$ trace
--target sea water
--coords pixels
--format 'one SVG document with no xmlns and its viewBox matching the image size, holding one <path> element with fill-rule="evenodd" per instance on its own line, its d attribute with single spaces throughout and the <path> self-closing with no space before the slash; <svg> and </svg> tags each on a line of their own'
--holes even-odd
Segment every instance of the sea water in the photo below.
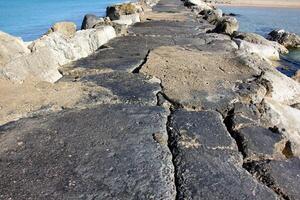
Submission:
<svg viewBox="0 0 300 200">
<path fill-rule="evenodd" d="M 267 36 L 268 33 L 275 29 L 283 29 L 287 31 L 296 33 L 300 36 L 300 9 L 286 8 L 271 8 L 249 7 L 235 7 L 225 6 L 220 8 L 226 13 L 234 13 L 239 22 L 240 27 L 240 31 L 247 32 L 252 32 L 257 33 L 263 36 Z M 297 69 L 300 69 L 300 49 L 291 49 L 289 54 L 282 56 L 282 62 L 285 67 L 281 67 L 279 70 L 288 75 L 292 76 Z"/>
<path fill-rule="evenodd" d="M 108 5 L 120 2 L 125 2 L 125 0 L 0 0 L 0 30 L 11 34 L 15 36 L 22 37 L 26 41 L 34 40 L 39 37 L 46 32 L 51 26 L 53 24 L 60 21 L 70 21 L 75 22 L 78 28 L 80 28 L 84 15 L 88 13 L 94 14 L 98 16 L 104 16 L 105 14 L 106 8 Z"/>
</svg>

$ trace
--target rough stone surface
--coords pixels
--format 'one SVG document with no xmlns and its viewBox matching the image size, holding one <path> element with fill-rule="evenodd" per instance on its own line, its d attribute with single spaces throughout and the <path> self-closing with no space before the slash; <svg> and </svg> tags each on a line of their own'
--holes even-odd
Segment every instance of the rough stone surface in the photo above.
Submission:
<svg viewBox="0 0 300 200">
<path fill-rule="evenodd" d="M 220 115 L 214 112 L 197 112 L 175 111 L 169 129 L 171 133 L 172 137 L 171 149 L 173 149 L 174 162 L 176 167 L 177 192 L 177 198 L 182 199 L 270 199 L 276 199 L 275 195 L 271 190 L 255 181 L 241 166 L 241 162 L 234 149 L 234 144 L 221 119 Z M 213 134 L 218 137 L 213 137 Z M 185 120 L 187 117 L 188 121 Z"/>
<path fill-rule="evenodd" d="M 257 44 L 268 46 L 272 46 L 280 53 L 284 54 L 288 53 L 288 50 L 282 45 L 276 42 L 267 40 L 267 39 L 260 35 L 253 33 L 239 32 L 235 32 L 233 36 L 235 37 L 233 38 L 241 39 L 248 42 L 252 43 Z"/>
<path fill-rule="evenodd" d="M 117 35 L 120 36 L 124 36 L 128 34 L 128 25 L 124 24 L 119 24 L 114 21 L 112 21 L 108 18 L 103 18 L 103 20 L 96 22 L 94 26 L 93 24 L 93 28 L 98 29 L 96 28 L 100 28 L 100 29 L 104 26 L 112 26 L 115 30 Z"/>
<path fill-rule="evenodd" d="M 88 15 L 85 15 L 82 23 L 81 30 L 89 29 L 94 27 L 98 22 L 102 22 L 101 18 L 100 18 L 95 15 L 91 14 L 86 14 Z"/>
<path fill-rule="evenodd" d="M 58 32 L 65 36 L 65 37 L 69 37 L 70 38 L 74 36 L 76 32 L 76 24 L 72 22 L 60 22 L 56 23 L 49 29 L 47 34 L 54 32 Z"/>
<path fill-rule="evenodd" d="M 149 36 L 155 36 L 174 35 L 186 35 L 184 36 L 191 35 L 196 35 L 204 31 L 199 28 L 203 26 L 202 25 L 196 22 L 190 22 L 170 21 L 148 21 L 150 22 L 138 23 L 136 24 L 129 30 L 134 33 L 137 34 Z"/>
<path fill-rule="evenodd" d="M 291 149 L 292 153 L 296 156 L 300 156 L 300 110 L 287 105 L 282 104 L 275 101 L 271 99 L 267 98 L 266 100 L 265 98 L 265 107 L 266 113 L 265 111 L 265 116 L 274 126 L 278 127 L 285 136 L 291 143 Z"/>
<path fill-rule="evenodd" d="M 270 46 L 259 44 L 251 43 L 243 40 L 237 39 L 233 40 L 238 44 L 240 50 L 244 51 L 251 54 L 251 53 L 255 53 L 260 56 L 267 59 L 274 60 L 279 60 L 279 53 L 276 48 L 272 47 L 274 46 Z"/>
<path fill-rule="evenodd" d="M 56 58 L 50 50 L 46 48 L 42 48 L 37 51 L 17 58 L 7 64 L 0 70 L 0 74 L 2 78 L 6 78 L 10 80 L 18 82 L 22 82 L 27 79 L 31 79 L 43 81 L 54 82 L 61 78 L 62 76 L 57 69 L 57 62 L 55 62 Z"/>
<path fill-rule="evenodd" d="M 138 104 L 147 105 L 151 105 L 155 106 L 157 103 L 157 99 L 156 95 L 161 89 L 159 83 L 152 82 L 148 79 L 142 75 L 123 72 L 114 72 L 110 73 L 106 73 L 84 77 L 80 81 L 87 82 L 92 82 L 100 86 L 108 89 L 112 91 L 113 95 L 117 96 L 120 101 L 124 103 Z"/>
<path fill-rule="evenodd" d="M 284 199 L 299 199 L 300 193 L 299 189 L 300 179 L 300 162 L 299 158 L 291 158 L 293 159 L 278 161 L 274 160 L 270 161 L 255 162 L 247 164 L 246 167 L 249 171 L 251 173 L 255 176 L 262 182 L 270 187 L 279 194 L 278 195 Z"/>
<path fill-rule="evenodd" d="M 30 51 L 26 46 L 24 42 L 19 38 L 14 37 L 10 35 L 0 31 L 0 68 L 4 66 L 6 64 L 14 59 L 24 55 L 30 53 Z"/>
<path fill-rule="evenodd" d="M 184 0 L 185 5 L 189 7 L 196 6 L 198 9 L 203 10 L 211 10 L 212 8 L 213 7 L 201 0 Z"/>
<path fill-rule="evenodd" d="M 207 20 L 208 22 L 213 24 L 217 24 L 220 19 L 221 21 L 221 19 L 223 15 L 223 13 L 221 9 L 216 9 L 214 10 L 202 10 L 204 11 L 200 12 L 200 15 L 203 15 L 203 19 Z"/>
<path fill-rule="evenodd" d="M 55 36 L 39 46 L 36 40 L 30 47 L 34 55 L 42 50 L 43 45 L 54 48 L 60 61 L 80 59 L 59 68 L 64 77 L 54 84 L 39 82 L 26 88 L 25 82 L 18 87 L 11 87 L 12 81 L 0 79 L 0 118 L 2 113 L 10 113 L 6 119 L 9 123 L 0 127 L 0 199 L 281 199 L 297 199 L 299 186 L 298 165 L 294 160 L 299 154 L 299 111 L 296 107 L 300 101 L 300 84 L 277 71 L 268 60 L 258 55 L 240 50 L 229 34 L 211 33 L 216 26 L 198 16 L 204 7 L 189 4 L 187 9 L 181 0 L 162 0 L 154 6 L 157 0 L 146 0 L 141 4 L 134 4 L 140 10 L 135 13 L 121 13 L 120 17 L 140 14 L 143 21 L 130 26 L 126 37 L 115 38 L 107 43 L 98 42 L 97 31 L 104 29 L 102 25 L 110 25 L 110 30 L 117 29 L 116 23 L 104 18 L 92 26 L 100 30 L 91 29 L 77 32 L 74 39 L 66 38 L 57 32 L 49 34 Z M 257 36 L 244 37 L 255 44 L 266 42 Z M 271 168 L 257 168 L 252 166 L 275 163 Z M 7 84 L 14 91 L 5 93 Z M 21 117 L 27 118 L 13 122 Z M 197 1 L 207 6 L 211 5 Z"/>
<path fill-rule="evenodd" d="M 268 39 L 273 40 L 271 41 L 276 41 L 284 46 L 288 48 L 296 48 L 300 46 L 300 36 L 294 33 L 290 33 L 285 31 L 286 30 L 274 30 L 268 34 Z"/>
<path fill-rule="evenodd" d="M 216 28 L 212 31 L 218 33 L 224 33 L 230 35 L 231 35 L 236 31 L 238 31 L 239 25 L 237 19 L 233 17 L 227 16 L 224 17 L 216 24 Z"/>
<path fill-rule="evenodd" d="M 75 36 L 69 39 L 64 37 L 59 33 L 53 33 L 45 36 L 35 41 L 29 46 L 32 51 L 36 51 L 42 48 L 46 47 L 52 51 L 55 56 L 55 61 L 62 65 L 66 64 L 71 61 L 85 57 L 89 55 L 99 48 L 99 47 L 107 42 L 116 36 L 114 29 L 110 26 L 103 26 L 102 28 L 94 29 L 83 30 L 76 32 Z"/>
<path fill-rule="evenodd" d="M 77 68 L 100 69 L 110 69 L 120 71 L 125 71 L 132 72 L 142 64 L 147 56 L 149 50 L 160 46 L 174 44 L 171 38 L 165 38 L 161 39 L 156 37 L 155 38 L 151 37 L 129 36 L 124 37 L 116 38 L 112 40 L 104 46 L 98 51 L 94 54 L 88 57 L 74 62 L 69 65 L 68 68 Z"/>
<path fill-rule="evenodd" d="M 238 139 L 242 147 L 241 147 L 243 152 L 246 159 L 252 160 L 265 159 L 284 158 L 283 152 L 285 145 L 285 141 L 282 134 L 278 132 L 274 132 L 268 129 L 261 127 L 253 126 L 249 126 L 238 130 Z"/>
<path fill-rule="evenodd" d="M 113 22 L 118 24 L 125 25 L 130 25 L 134 24 L 138 22 L 140 22 L 140 17 L 138 13 L 134 14 L 128 15 L 121 15 L 119 19 L 117 20 L 113 20 Z"/>
<path fill-rule="evenodd" d="M 1 161 L 0 184 L 0 198 L 5 199 L 51 198 L 58 199 L 86 199 L 90 198 L 99 199 L 103 198 L 110 199 L 174 199 L 175 195 L 173 167 L 171 154 L 166 144 L 157 142 L 153 138 L 153 134 L 158 133 L 166 136 L 166 113 L 160 107 L 147 107 L 116 105 L 104 105 L 98 107 L 84 110 L 63 112 L 39 118 L 22 120 L 17 123 L 1 127 L 0 156 Z"/>
<path fill-rule="evenodd" d="M 233 90 L 235 83 L 241 80 L 249 78 L 255 73 L 249 68 L 235 61 L 234 54 L 221 54 L 205 52 L 201 52 L 193 50 L 187 50 L 177 47 L 161 47 L 150 52 L 147 61 L 141 70 L 142 73 L 156 77 L 161 80 L 164 93 L 171 99 L 187 108 L 194 109 L 216 109 L 222 112 L 227 109 L 231 102 L 238 98 L 237 94 Z M 209 76 L 212 72 L 215 76 Z"/>
<path fill-rule="evenodd" d="M 300 70 L 297 70 L 297 71 L 293 77 L 293 79 L 300 83 Z"/>
<path fill-rule="evenodd" d="M 141 11 L 139 9 L 134 3 L 125 3 L 123 4 L 119 4 L 107 7 L 106 14 L 111 20 L 120 20 L 122 16 L 136 14 Z"/>
</svg>

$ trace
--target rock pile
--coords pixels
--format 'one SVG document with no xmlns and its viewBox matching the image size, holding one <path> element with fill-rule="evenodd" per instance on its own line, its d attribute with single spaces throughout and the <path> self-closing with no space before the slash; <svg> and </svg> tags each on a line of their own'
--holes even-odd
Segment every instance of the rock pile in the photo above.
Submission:
<svg viewBox="0 0 300 200">
<path fill-rule="evenodd" d="M 279 43 L 288 48 L 295 48 L 300 47 L 300 36 L 296 35 L 295 33 L 291 33 L 287 32 L 286 31 L 281 29 L 282 30 L 274 30 L 268 34 L 268 39 L 275 41 Z"/>
</svg>

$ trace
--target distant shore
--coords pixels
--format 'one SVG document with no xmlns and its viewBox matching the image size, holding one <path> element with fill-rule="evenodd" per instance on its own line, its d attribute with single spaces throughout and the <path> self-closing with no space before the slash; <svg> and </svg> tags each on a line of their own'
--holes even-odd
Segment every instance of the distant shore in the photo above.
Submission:
<svg viewBox="0 0 300 200">
<path fill-rule="evenodd" d="M 280 8 L 287 8 L 296 9 L 300 9 L 300 0 L 283 0 L 279 1 L 271 0 L 253 0 L 255 1 L 249 0 L 233 0 L 227 3 L 216 3 L 217 6 L 225 6 L 244 7 L 261 7 Z"/>
</svg>

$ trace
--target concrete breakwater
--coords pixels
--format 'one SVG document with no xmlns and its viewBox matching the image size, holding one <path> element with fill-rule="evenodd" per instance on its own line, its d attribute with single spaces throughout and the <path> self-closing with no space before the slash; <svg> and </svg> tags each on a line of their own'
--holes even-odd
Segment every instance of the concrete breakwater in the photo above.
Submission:
<svg viewBox="0 0 300 200">
<path fill-rule="evenodd" d="M 137 4 L 123 4 L 109 8 L 108 16 L 114 20 L 87 15 L 83 24 L 84 30 L 75 32 L 71 24 L 56 25 L 46 36 L 29 44 L 30 50 L 22 41 L 6 36 L 15 44 L 1 63 L 2 82 L 7 92 L 1 103 L 0 150 L 0 199 L 7 199 L 291 199 L 299 199 L 300 137 L 300 84 L 277 71 L 272 65 L 272 60 L 278 59 L 279 52 L 285 53 L 286 48 L 280 44 L 249 33 L 238 33 L 238 23 L 235 18 L 223 15 L 222 11 L 200 0 L 161 0 L 157 2 L 144 2 Z M 28 57 L 45 50 L 49 61 L 36 57 L 41 64 L 37 65 Z M 49 66 L 50 61 L 54 63 L 52 68 L 63 78 L 47 79 L 51 75 L 44 66 Z M 9 64 L 23 58 L 26 65 Z M 97 39 L 107 32 L 106 40 Z M 26 71 L 24 76 L 17 73 Z M 4 101 L 10 95 L 15 96 Z M 48 74 L 41 77 L 40 73 Z"/>
</svg>

